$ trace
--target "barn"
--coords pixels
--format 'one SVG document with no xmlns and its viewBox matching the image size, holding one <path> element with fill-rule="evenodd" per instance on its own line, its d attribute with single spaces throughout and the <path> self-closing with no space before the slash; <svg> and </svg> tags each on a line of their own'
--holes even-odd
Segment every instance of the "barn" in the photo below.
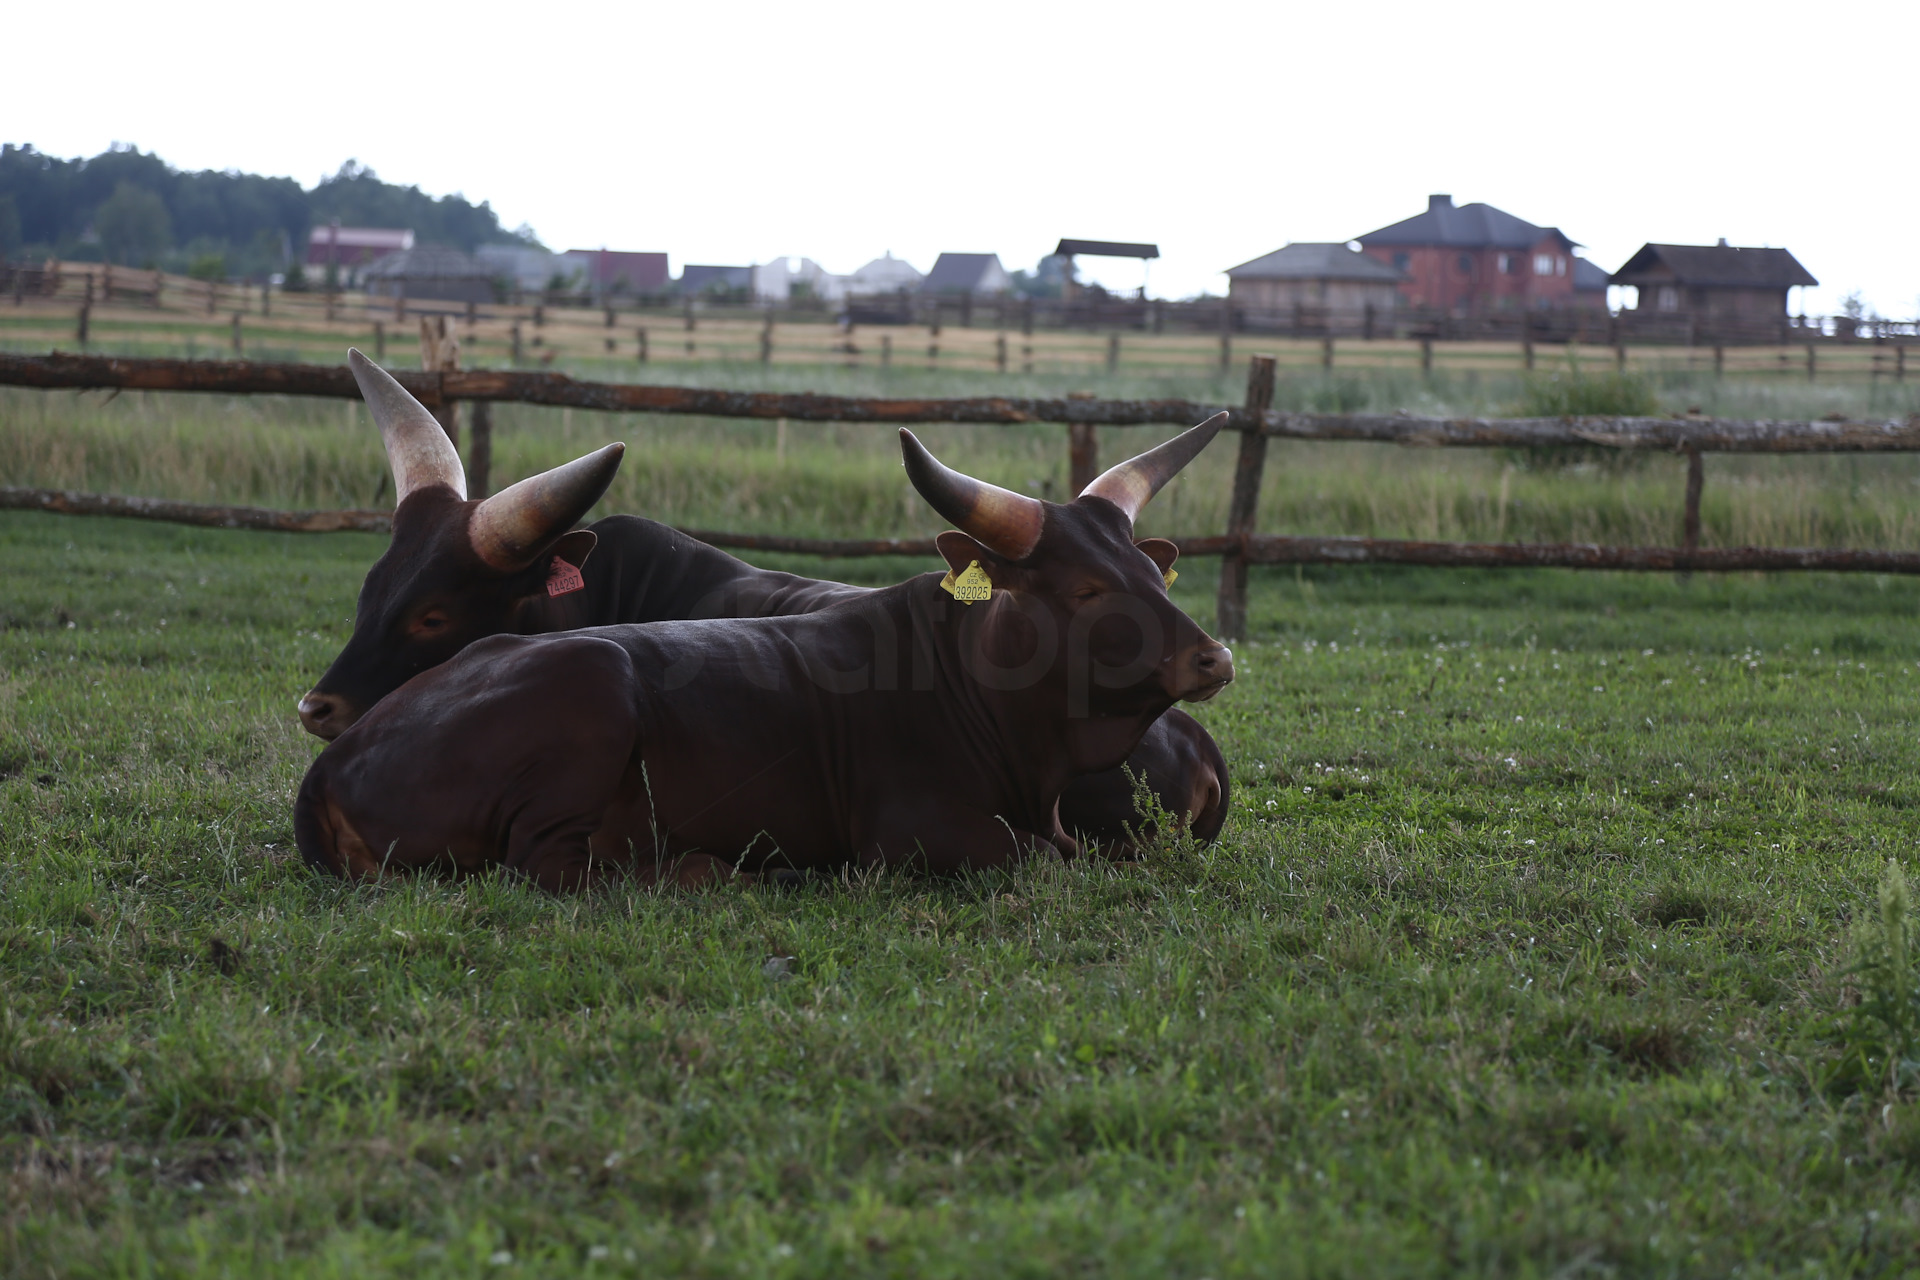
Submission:
<svg viewBox="0 0 1920 1280">
<path fill-rule="evenodd" d="M 1398 306 L 1402 271 L 1337 242 L 1297 242 L 1227 270 L 1230 303 L 1249 328 L 1348 328 L 1364 326 L 1368 316 L 1387 316 Z"/>
</svg>

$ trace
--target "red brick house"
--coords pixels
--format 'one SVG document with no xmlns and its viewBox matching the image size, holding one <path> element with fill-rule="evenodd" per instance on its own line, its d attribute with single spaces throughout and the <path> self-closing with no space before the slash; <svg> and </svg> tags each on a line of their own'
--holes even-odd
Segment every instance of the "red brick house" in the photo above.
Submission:
<svg viewBox="0 0 1920 1280">
<path fill-rule="evenodd" d="M 1577 304 L 1575 243 L 1556 227 L 1541 227 L 1483 203 L 1455 206 L 1450 195 L 1435 194 L 1424 213 L 1358 237 L 1363 252 L 1403 273 L 1402 294 L 1413 307 L 1440 309 L 1460 316 L 1521 309 L 1571 308 Z"/>
</svg>

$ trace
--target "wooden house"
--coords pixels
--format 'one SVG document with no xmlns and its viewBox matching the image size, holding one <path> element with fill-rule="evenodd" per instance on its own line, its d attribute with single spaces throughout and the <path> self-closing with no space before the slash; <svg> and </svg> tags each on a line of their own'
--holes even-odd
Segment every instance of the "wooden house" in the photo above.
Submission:
<svg viewBox="0 0 1920 1280">
<path fill-rule="evenodd" d="M 1399 302 L 1403 274 L 1399 269 L 1340 243 L 1298 242 L 1227 270 L 1230 303 L 1250 327 L 1350 327 L 1364 324 L 1368 316 L 1390 316 Z"/>
<path fill-rule="evenodd" d="M 1611 276 L 1611 283 L 1639 291 L 1635 311 L 1678 316 L 1712 324 L 1778 324 L 1788 313 L 1788 289 L 1815 285 L 1819 282 L 1784 248 L 1734 247 L 1722 238 L 1715 247 L 1647 243 Z"/>
</svg>

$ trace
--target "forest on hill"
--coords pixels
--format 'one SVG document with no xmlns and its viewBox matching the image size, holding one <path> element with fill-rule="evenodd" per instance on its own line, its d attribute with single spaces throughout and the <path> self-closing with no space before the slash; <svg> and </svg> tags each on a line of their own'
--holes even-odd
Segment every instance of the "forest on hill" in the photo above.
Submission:
<svg viewBox="0 0 1920 1280">
<path fill-rule="evenodd" d="M 63 159 L 41 153 L 32 144 L 0 144 L 0 258 L 30 261 L 50 256 L 165 269 L 210 278 L 253 278 L 284 270 L 302 257 L 309 230 L 337 218 L 344 224 L 412 228 L 419 243 L 450 245 L 469 252 L 482 243 L 536 243 L 530 228 L 507 231 L 487 202 L 472 203 L 461 194 L 438 196 L 382 180 L 373 170 L 350 159 L 309 189 L 294 179 L 230 171 L 175 169 L 156 154 L 120 144 L 96 156 Z"/>
</svg>

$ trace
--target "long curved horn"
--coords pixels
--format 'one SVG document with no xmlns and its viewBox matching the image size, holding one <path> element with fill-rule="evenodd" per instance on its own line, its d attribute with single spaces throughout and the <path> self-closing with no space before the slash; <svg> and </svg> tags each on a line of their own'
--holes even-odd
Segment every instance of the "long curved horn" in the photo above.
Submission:
<svg viewBox="0 0 1920 1280">
<path fill-rule="evenodd" d="M 1025 559 L 1039 542 L 1044 522 L 1044 505 L 1039 501 L 972 478 L 942 465 L 905 427 L 900 429 L 904 465 L 914 487 L 942 516 L 996 554 L 1015 562 Z"/>
<path fill-rule="evenodd" d="M 396 506 L 415 490 L 438 484 L 449 486 L 462 501 L 466 496 L 465 472 L 453 443 L 433 416 L 386 371 L 355 349 L 349 349 L 348 363 L 382 435 L 395 480 Z"/>
<path fill-rule="evenodd" d="M 1120 508 L 1131 522 L 1136 520 L 1141 509 L 1210 442 L 1229 419 L 1229 414 L 1223 411 L 1155 448 L 1111 468 L 1088 485 L 1080 496 L 1104 498 Z"/>
<path fill-rule="evenodd" d="M 527 567 L 543 548 L 568 529 L 598 501 L 613 479 L 624 454 L 625 444 L 615 442 L 571 462 L 520 481 L 476 505 L 468 528 L 472 547 L 483 562 L 504 572 L 516 572 Z"/>
</svg>

